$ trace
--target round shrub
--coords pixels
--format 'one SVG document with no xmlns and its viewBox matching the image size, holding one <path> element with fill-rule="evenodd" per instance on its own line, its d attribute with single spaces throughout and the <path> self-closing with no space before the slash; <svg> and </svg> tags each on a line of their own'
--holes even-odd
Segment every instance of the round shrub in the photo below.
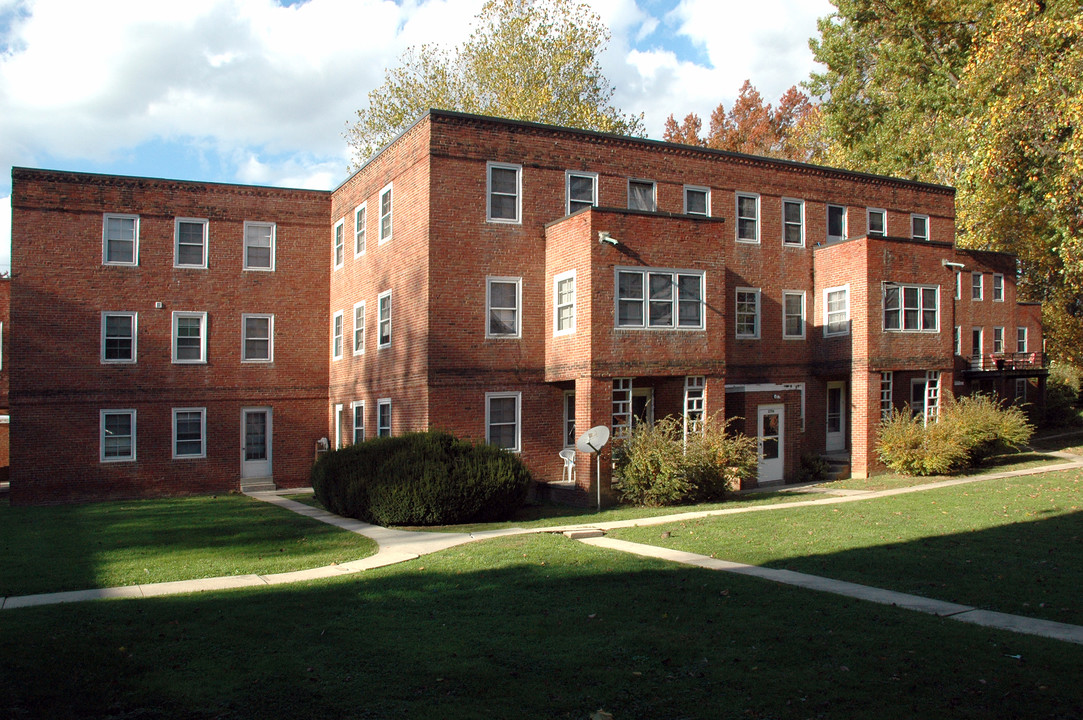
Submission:
<svg viewBox="0 0 1083 720">
<path fill-rule="evenodd" d="M 375 439 L 327 453 L 313 467 L 311 478 L 317 499 L 331 512 L 379 525 L 429 525 L 495 521 L 509 518 L 524 502 L 531 483 L 530 475 L 518 457 L 495 446 L 466 442 L 440 430 Z"/>
</svg>

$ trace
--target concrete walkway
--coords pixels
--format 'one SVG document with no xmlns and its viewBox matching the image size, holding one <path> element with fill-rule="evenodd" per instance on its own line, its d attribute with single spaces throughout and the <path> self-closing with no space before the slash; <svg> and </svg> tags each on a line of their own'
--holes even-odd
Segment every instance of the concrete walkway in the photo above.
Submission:
<svg viewBox="0 0 1083 720">
<path fill-rule="evenodd" d="M 605 538 L 605 531 L 619 528 L 656 525 L 713 516 L 852 502 L 1008 477 L 1025 476 L 1083 467 L 1083 457 L 1065 453 L 1045 453 L 1062 456 L 1067 462 L 1027 469 L 949 479 L 934 483 L 877 491 L 833 489 L 815 484 L 769 488 L 784 492 L 810 492 L 825 495 L 817 499 L 748 507 L 736 507 L 624 520 L 529 529 L 511 528 L 478 533 L 443 533 L 396 530 L 345 518 L 283 496 L 302 493 L 307 489 L 250 493 L 251 497 L 377 541 L 379 549 L 375 555 L 352 562 L 299 571 L 263 575 L 253 574 L 140 585 L 0 598 L 0 610 L 98 599 L 146 597 L 298 582 L 343 575 L 402 562 L 468 542 L 503 536 L 534 533 L 562 533 L 567 537 L 599 547 L 714 570 L 740 574 L 789 585 L 917 611 L 992 628 L 1083 644 L 1083 627 L 1003 613 L 801 573 L 741 564 L 671 549 Z"/>
</svg>

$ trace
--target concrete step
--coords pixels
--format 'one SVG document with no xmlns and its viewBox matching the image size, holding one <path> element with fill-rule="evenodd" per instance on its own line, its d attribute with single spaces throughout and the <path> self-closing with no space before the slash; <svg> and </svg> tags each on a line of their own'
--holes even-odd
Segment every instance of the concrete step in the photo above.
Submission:
<svg viewBox="0 0 1083 720">
<path fill-rule="evenodd" d="M 240 489 L 242 493 L 259 492 L 270 492 L 276 490 L 277 488 L 272 478 L 252 478 L 248 479 L 242 479 L 240 485 Z"/>
</svg>

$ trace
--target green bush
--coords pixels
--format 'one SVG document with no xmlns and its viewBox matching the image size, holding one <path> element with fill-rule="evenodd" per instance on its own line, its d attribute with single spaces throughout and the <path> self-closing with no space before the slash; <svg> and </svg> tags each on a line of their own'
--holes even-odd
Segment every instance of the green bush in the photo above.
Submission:
<svg viewBox="0 0 1083 720">
<path fill-rule="evenodd" d="M 440 430 L 375 439 L 326 453 L 313 466 L 311 477 L 317 500 L 333 513 L 380 525 L 428 525 L 505 520 L 523 505 L 531 482 L 530 474 L 518 457 L 494 446 L 469 443 Z"/>
<path fill-rule="evenodd" d="M 1083 418 L 1078 407 L 1081 385 L 1080 372 L 1074 366 L 1061 363 L 1052 363 L 1046 385 L 1044 425 L 1054 427 L 1083 425 Z"/>
<path fill-rule="evenodd" d="M 613 453 L 614 468 L 613 487 L 622 502 L 648 506 L 661 506 L 723 499 L 727 491 L 738 488 L 742 479 L 756 476 L 757 458 L 754 439 L 729 431 L 730 422 L 710 418 L 705 422 L 702 433 L 691 433 L 685 438 L 682 418 L 668 416 L 652 424 L 635 424 L 627 438 L 615 443 Z"/>
<path fill-rule="evenodd" d="M 1004 406 L 988 396 L 977 395 L 958 399 L 946 398 L 938 422 L 924 424 L 920 415 L 897 411 L 879 427 L 878 452 L 881 461 L 891 469 L 902 474 L 923 476 L 948 474 L 975 466 L 991 456 L 1012 451 L 1029 441 L 1034 431 L 1022 410 L 1015 406 Z"/>
<path fill-rule="evenodd" d="M 824 458 L 815 454 L 806 454 L 801 457 L 798 473 L 798 483 L 816 483 L 828 481 L 830 470 L 830 463 Z"/>
</svg>

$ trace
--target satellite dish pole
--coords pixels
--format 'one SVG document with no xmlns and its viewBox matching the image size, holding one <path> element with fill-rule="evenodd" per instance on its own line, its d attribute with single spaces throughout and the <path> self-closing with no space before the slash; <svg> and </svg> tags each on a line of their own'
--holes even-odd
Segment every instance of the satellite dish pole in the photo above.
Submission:
<svg viewBox="0 0 1083 720">
<path fill-rule="evenodd" d="M 608 426 L 600 425 L 591 428 L 582 434 L 577 441 L 576 448 L 581 452 L 594 454 L 596 463 L 596 477 L 597 509 L 601 510 L 601 495 L 600 452 L 610 438 L 610 432 Z"/>
</svg>

